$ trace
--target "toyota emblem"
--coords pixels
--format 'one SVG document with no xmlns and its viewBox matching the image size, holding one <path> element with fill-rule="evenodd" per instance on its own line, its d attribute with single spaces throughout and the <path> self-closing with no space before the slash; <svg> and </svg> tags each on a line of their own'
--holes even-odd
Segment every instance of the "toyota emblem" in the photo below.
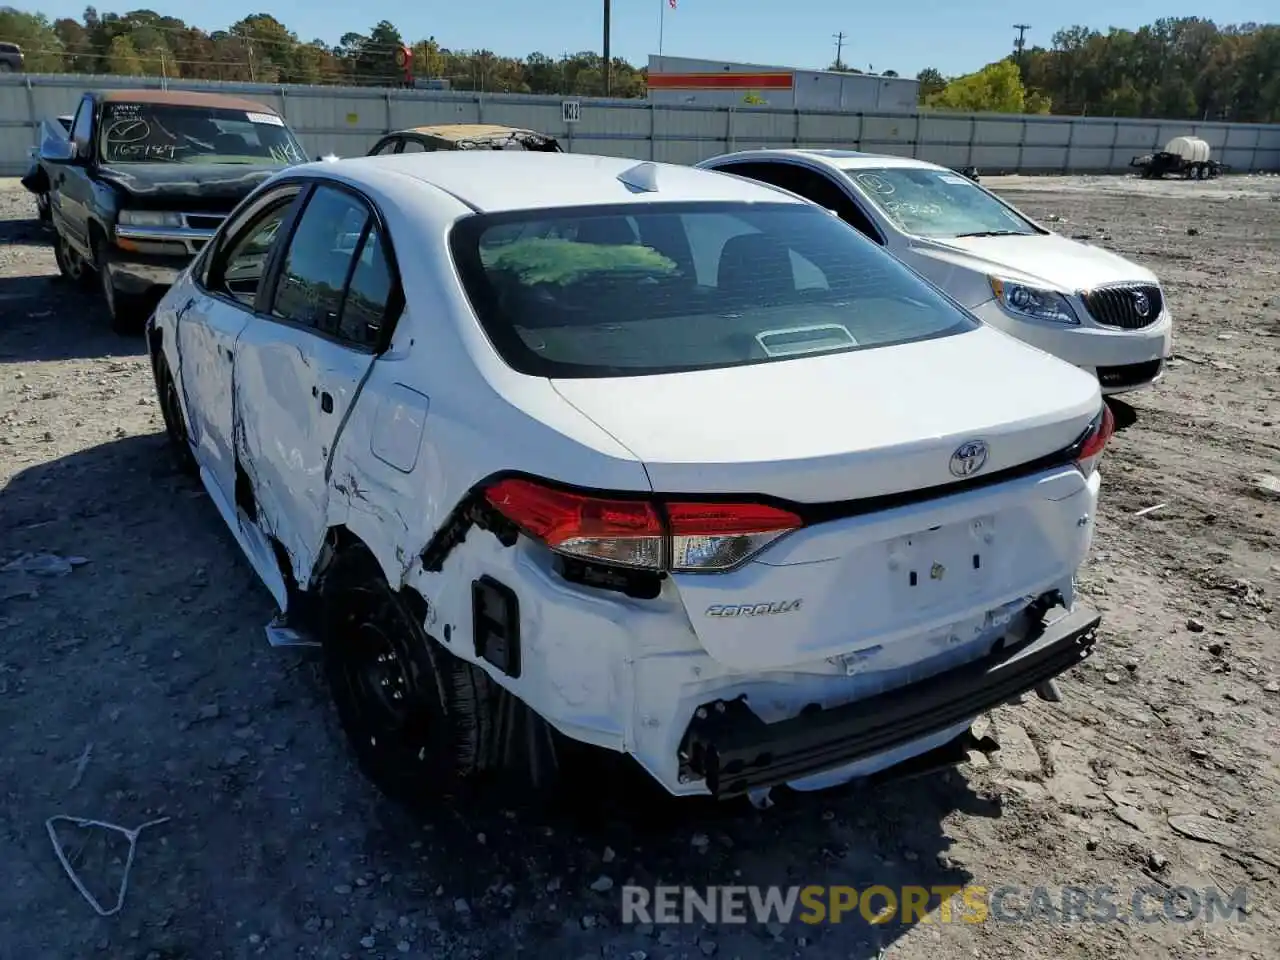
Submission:
<svg viewBox="0 0 1280 960">
<path fill-rule="evenodd" d="M 1136 290 L 1133 296 L 1135 310 L 1138 316 L 1144 318 L 1148 316 L 1150 311 L 1150 300 L 1144 291 Z"/>
<path fill-rule="evenodd" d="M 968 441 L 958 447 L 950 457 L 950 473 L 959 478 L 965 478 L 977 473 L 986 463 L 988 456 L 988 447 L 985 441 L 979 439 Z"/>
</svg>

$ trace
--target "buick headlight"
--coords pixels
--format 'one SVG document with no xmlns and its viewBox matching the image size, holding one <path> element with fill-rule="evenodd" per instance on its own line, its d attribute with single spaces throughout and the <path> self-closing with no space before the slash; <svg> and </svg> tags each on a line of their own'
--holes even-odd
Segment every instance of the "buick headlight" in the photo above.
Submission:
<svg viewBox="0 0 1280 960">
<path fill-rule="evenodd" d="M 118 224 L 128 226 L 161 227 L 179 227 L 183 225 L 181 215 L 175 212 L 140 210 L 121 210 L 118 215 Z"/>
<path fill-rule="evenodd" d="M 989 278 L 991 289 L 1003 308 L 1016 316 L 1045 321 L 1076 325 L 1080 322 L 1067 299 L 1061 294 L 1054 291 L 1024 285 L 993 276 Z"/>
</svg>

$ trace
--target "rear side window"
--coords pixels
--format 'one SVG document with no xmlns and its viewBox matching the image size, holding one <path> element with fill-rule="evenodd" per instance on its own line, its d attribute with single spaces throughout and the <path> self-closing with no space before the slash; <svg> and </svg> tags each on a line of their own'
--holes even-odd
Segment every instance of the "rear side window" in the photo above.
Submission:
<svg viewBox="0 0 1280 960">
<path fill-rule="evenodd" d="M 317 190 L 307 204 L 286 252 L 272 307 L 272 315 L 333 335 L 337 333 L 346 278 L 368 215 L 360 201 L 343 192 L 323 187 Z"/>
<path fill-rule="evenodd" d="M 378 342 L 387 316 L 395 300 L 395 284 L 383 238 L 367 206 L 355 196 L 331 187 L 319 187 L 308 201 L 286 250 L 271 310 L 272 315 L 360 347 L 374 347 Z"/>
<path fill-rule="evenodd" d="M 900 263 L 830 213 L 802 204 L 654 203 L 472 216 L 455 225 L 450 245 L 470 302 L 493 344 L 509 366 L 531 375 L 553 377 L 633 376 L 772 362 L 799 356 L 868 349 L 956 334 L 977 328 L 978 322 Z"/>
</svg>

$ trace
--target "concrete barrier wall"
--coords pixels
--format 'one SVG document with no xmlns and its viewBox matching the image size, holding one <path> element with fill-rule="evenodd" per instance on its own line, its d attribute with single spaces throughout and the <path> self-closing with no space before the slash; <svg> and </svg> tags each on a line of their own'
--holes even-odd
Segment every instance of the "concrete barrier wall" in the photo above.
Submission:
<svg viewBox="0 0 1280 960">
<path fill-rule="evenodd" d="M 566 123 L 562 97 L 386 89 L 254 84 L 75 75 L 4 74 L 0 76 L 0 175 L 18 175 L 26 169 L 41 119 L 71 112 L 86 89 L 158 88 L 206 90 L 246 96 L 269 103 L 281 111 L 312 155 L 332 153 L 342 156 L 362 155 L 380 135 L 393 129 L 447 122 L 487 122 L 529 127 L 558 137 L 567 150 L 688 164 L 738 148 L 798 146 L 840 148 L 915 157 L 955 167 L 972 165 L 984 172 L 1058 173 L 1123 171 L 1133 156 L 1154 151 L 1177 135 L 1194 135 L 1210 143 L 1214 157 L 1239 172 L 1280 171 L 1280 126 L 1127 119 L 940 113 L 901 114 L 812 112 L 750 107 L 731 108 L 664 105 L 632 100 L 581 99 L 579 121 Z"/>
</svg>

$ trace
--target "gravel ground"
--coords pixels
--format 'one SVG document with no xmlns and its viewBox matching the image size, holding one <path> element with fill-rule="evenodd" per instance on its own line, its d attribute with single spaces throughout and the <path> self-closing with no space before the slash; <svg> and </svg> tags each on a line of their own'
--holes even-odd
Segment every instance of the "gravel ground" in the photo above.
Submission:
<svg viewBox="0 0 1280 960">
<path fill-rule="evenodd" d="M 991 720 L 1004 748 L 988 760 L 906 782 L 797 798 L 771 809 L 664 802 L 615 782 L 582 782 L 584 803 L 549 812 L 458 812 L 415 824 L 380 800 L 351 767 L 310 652 L 271 650 L 262 634 L 271 604 L 204 495 L 170 469 L 142 343 L 112 336 L 98 302 L 61 284 L 29 197 L 11 180 L 0 187 L 0 566 L 29 553 L 79 559 L 60 569 L 0 572 L 0 958 L 505 957 L 514 955 L 611 958 L 1280 957 L 1279 653 L 1280 523 L 1280 202 L 1280 179 L 1259 177 L 1200 184 L 1073 178 L 989 180 L 1033 215 L 1151 265 L 1163 279 L 1177 320 L 1176 360 L 1164 384 L 1117 407 L 1125 427 L 1107 454 L 1096 554 L 1081 587 L 1106 613 L 1097 656 L 1064 680 L 1062 704 L 1031 701 L 1001 709 Z M 626 883 L 737 884 L 1112 885 L 1123 904 L 1138 887 L 1247 889 L 1248 913 L 1235 921 L 1126 923 L 999 922 L 898 924 L 624 926 L 617 888 Z M 122 911 L 100 919 L 64 874 L 43 822 L 57 814 L 133 826 L 167 816 L 140 834 Z M 110 909 L 129 844 L 63 825 L 91 891 Z"/>
</svg>

